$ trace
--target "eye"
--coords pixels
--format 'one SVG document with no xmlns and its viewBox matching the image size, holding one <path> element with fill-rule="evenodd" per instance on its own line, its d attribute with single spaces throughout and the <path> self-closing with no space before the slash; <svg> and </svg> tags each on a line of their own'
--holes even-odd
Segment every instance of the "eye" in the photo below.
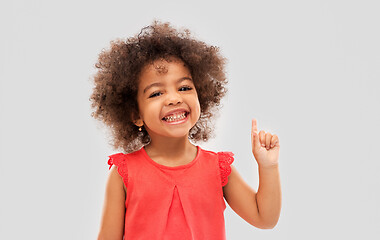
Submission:
<svg viewBox="0 0 380 240">
<path fill-rule="evenodd" d="M 161 95 L 161 92 L 156 92 L 152 93 L 149 97 L 150 98 L 156 97 Z"/>
<path fill-rule="evenodd" d="M 187 86 L 183 86 L 178 90 L 181 91 L 187 91 L 192 90 L 192 87 Z"/>
</svg>

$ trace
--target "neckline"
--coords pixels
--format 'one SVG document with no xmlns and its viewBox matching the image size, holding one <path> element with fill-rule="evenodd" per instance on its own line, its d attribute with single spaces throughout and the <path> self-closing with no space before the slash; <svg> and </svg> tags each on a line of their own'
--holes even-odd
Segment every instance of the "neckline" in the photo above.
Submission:
<svg viewBox="0 0 380 240">
<path fill-rule="evenodd" d="M 140 150 L 141 152 L 144 156 L 147 161 L 160 168 L 163 168 L 173 170 L 187 168 L 195 164 L 199 158 L 201 150 L 202 149 L 198 146 L 196 146 L 197 148 L 197 154 L 195 158 L 190 162 L 186 164 L 177 166 L 168 166 L 160 164 L 151 159 L 145 150 L 145 149 L 143 146 Z"/>
</svg>

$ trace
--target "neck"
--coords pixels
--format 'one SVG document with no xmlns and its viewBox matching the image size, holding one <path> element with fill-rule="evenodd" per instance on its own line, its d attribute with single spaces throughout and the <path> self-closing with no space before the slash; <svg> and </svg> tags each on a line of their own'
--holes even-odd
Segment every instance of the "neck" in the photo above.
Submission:
<svg viewBox="0 0 380 240">
<path fill-rule="evenodd" d="M 151 142 L 144 148 L 150 157 L 161 157 L 170 160 L 174 161 L 178 159 L 181 159 L 184 155 L 188 155 L 190 153 L 196 152 L 196 148 L 189 140 L 187 136 L 180 138 L 151 138 Z"/>
</svg>

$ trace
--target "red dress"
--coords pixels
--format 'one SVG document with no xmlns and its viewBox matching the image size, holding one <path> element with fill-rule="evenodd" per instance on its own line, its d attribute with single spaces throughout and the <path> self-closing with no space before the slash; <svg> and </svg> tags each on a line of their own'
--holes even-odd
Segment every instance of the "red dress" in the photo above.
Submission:
<svg viewBox="0 0 380 240">
<path fill-rule="evenodd" d="M 144 148 L 129 154 L 118 153 L 109 156 L 108 165 L 116 165 L 127 189 L 124 236 L 124 240 L 153 240 L 157 239 L 162 240 L 193 240 L 220 240 L 225 239 L 224 211 L 226 207 L 223 196 L 223 186 L 227 184 L 228 176 L 231 172 L 231 164 L 234 160 L 231 152 L 215 152 L 204 150 L 197 146 L 198 151 L 195 159 L 188 164 L 174 167 L 164 166 L 153 161 L 147 154 Z"/>
</svg>

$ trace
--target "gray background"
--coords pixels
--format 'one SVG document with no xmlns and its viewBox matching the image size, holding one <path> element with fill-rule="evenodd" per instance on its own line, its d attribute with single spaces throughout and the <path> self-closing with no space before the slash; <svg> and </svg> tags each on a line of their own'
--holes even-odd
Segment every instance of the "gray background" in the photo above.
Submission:
<svg viewBox="0 0 380 240">
<path fill-rule="evenodd" d="M 101 49 L 109 46 L 109 42 L 115 38 L 132 36 L 155 19 L 172 22 L 175 27 L 187 27 L 201 40 L 220 47 L 224 56 L 228 58 L 229 91 L 215 127 L 216 138 L 200 146 L 215 151 L 227 150 L 235 153 L 235 165 L 245 180 L 256 190 L 258 185 L 257 164 L 251 153 L 250 138 L 251 117 L 257 118 L 259 129 L 277 134 L 280 139 L 280 166 L 283 201 L 281 216 L 278 225 L 272 230 L 256 229 L 245 222 L 227 206 L 225 214 L 227 239 L 378 239 L 380 232 L 380 192 L 378 147 L 380 128 L 380 65 L 379 1 L 373 1 L 245 1 L 230 1 L 226 3 L 215 1 L 26 1 L 1 1 L 0 10 L 1 37 L 0 42 L 0 190 L 0 239 L 96 239 L 102 211 L 105 185 L 108 174 L 107 156 L 116 152 L 109 144 L 110 139 L 105 128 L 90 117 L 91 76 L 95 71 L 93 66 Z"/>
</svg>

